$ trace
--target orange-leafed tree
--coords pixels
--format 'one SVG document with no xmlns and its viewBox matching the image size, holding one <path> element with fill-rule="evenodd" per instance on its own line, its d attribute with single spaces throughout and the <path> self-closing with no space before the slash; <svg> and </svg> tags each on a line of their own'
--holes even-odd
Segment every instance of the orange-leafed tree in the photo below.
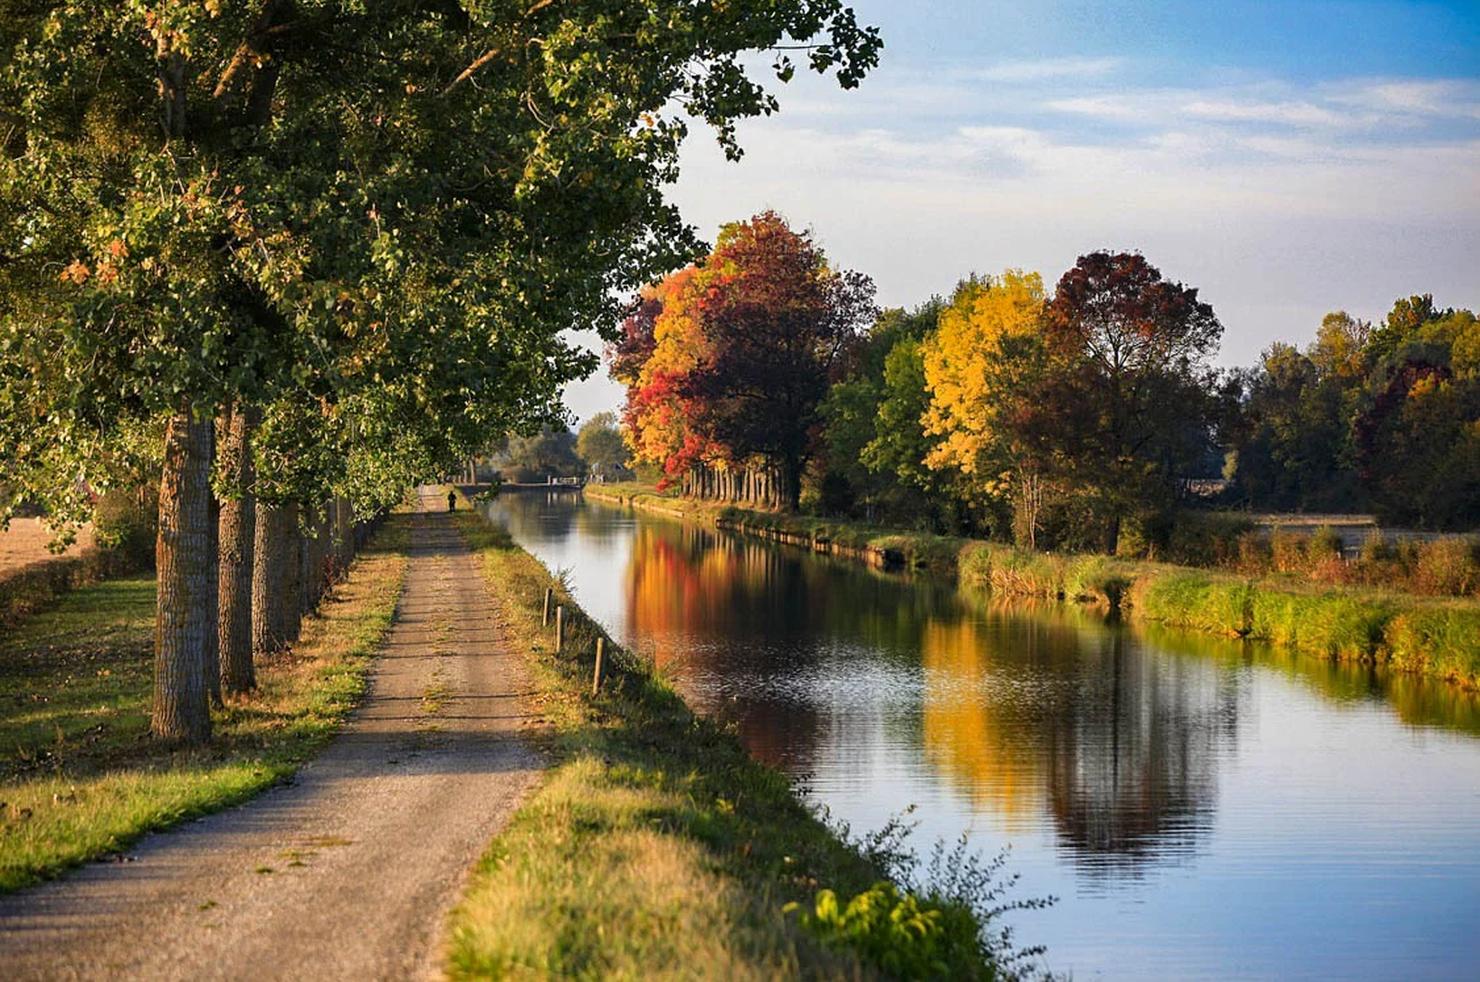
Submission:
<svg viewBox="0 0 1480 982">
<path fill-rule="evenodd" d="M 769 470 L 775 483 L 775 503 L 792 510 L 797 506 L 803 469 L 814 449 L 821 420 L 819 408 L 846 348 L 876 316 L 873 281 L 862 274 L 834 269 L 809 233 L 793 231 L 779 214 L 769 211 L 725 228 L 701 275 L 700 319 L 707 341 L 699 360 L 680 388 L 702 411 L 696 419 L 698 429 L 710 443 L 726 448 L 734 461 L 758 460 Z"/>
<path fill-rule="evenodd" d="M 665 485 L 681 480 L 694 493 L 797 507 L 802 471 L 818 439 L 819 407 L 844 350 L 875 315 L 873 282 L 860 274 L 834 270 L 809 234 L 795 232 L 773 211 L 724 227 L 714 252 L 701 264 L 673 274 L 642 295 L 610 355 L 613 376 L 629 387 L 624 420 L 635 459 L 663 467 Z"/>
</svg>

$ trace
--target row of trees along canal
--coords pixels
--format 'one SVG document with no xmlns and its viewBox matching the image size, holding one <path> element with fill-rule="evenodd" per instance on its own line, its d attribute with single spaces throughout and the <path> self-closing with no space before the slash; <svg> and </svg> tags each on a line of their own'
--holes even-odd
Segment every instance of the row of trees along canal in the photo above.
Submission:
<svg viewBox="0 0 1480 982">
<path fill-rule="evenodd" d="M 1011 539 L 1029 547 L 1144 551 L 1165 544 L 1195 490 L 1221 487 L 1221 503 L 1264 509 L 1376 510 L 1386 520 L 1434 528 L 1473 528 L 1480 520 L 1480 325 L 1471 311 L 1438 309 L 1428 295 L 1400 300 L 1378 327 L 1339 312 L 1326 316 L 1307 352 L 1276 343 L 1253 370 L 1218 371 L 1212 365 L 1223 327 L 1196 289 L 1168 281 L 1139 253 L 1097 252 L 1080 257 L 1049 295 L 1039 274 L 1017 270 L 963 280 L 949 299 L 935 298 L 913 310 L 875 311 L 869 279 L 833 268 L 808 234 L 795 233 L 774 213 L 726 227 L 707 262 L 674 273 L 644 293 L 609 353 L 613 377 L 628 386 L 623 420 L 635 458 L 690 495 L 795 509 L 806 485 L 815 511 Z"/>
<path fill-rule="evenodd" d="M 39 4 L 0 1 L 0 476 L 8 510 L 29 497 L 61 522 L 86 520 L 90 493 L 158 475 L 158 620 L 153 733 L 196 742 L 210 737 L 210 695 L 251 686 L 244 608 L 255 606 L 261 646 L 291 638 L 300 608 L 276 585 L 292 542 L 320 542 L 330 500 L 337 521 L 376 514 L 423 476 L 451 471 L 490 435 L 558 419 L 560 385 L 593 369 L 594 358 L 561 342 L 565 328 L 594 325 L 612 337 L 621 314 L 613 298 L 700 254 L 697 238 L 665 200 L 689 116 L 709 122 L 733 157 L 735 121 L 775 110 L 776 100 L 741 64 L 745 51 L 775 50 L 774 74 L 785 82 L 795 69 L 782 49 L 800 49 L 808 67 L 852 88 L 877 61 L 879 37 L 836 0 L 749 0 L 499 4 L 269 1 L 258 4 L 68 0 Z M 269 571 L 247 599 L 254 545 Z"/>
</svg>

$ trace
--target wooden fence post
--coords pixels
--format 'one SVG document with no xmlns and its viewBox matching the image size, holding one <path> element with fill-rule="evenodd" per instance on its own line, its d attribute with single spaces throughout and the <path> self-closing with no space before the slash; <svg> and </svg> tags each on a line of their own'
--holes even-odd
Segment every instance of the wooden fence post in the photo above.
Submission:
<svg viewBox="0 0 1480 982">
<path fill-rule="evenodd" d="M 544 596 L 542 618 L 542 626 L 548 626 L 550 618 L 553 593 L 553 588 L 547 587 L 544 592 Z"/>
<path fill-rule="evenodd" d="M 596 696 L 599 692 L 602 679 L 604 656 L 604 638 L 598 637 L 596 641 L 594 673 L 593 675 L 592 696 Z"/>
<path fill-rule="evenodd" d="M 563 605 L 556 606 L 555 626 L 555 652 L 558 654 L 562 652 L 564 636 L 564 609 Z"/>
</svg>

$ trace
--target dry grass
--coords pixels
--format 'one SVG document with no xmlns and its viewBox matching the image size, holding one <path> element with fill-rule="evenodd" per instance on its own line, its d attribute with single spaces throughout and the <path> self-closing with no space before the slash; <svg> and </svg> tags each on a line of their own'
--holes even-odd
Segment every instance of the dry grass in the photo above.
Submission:
<svg viewBox="0 0 1480 982">
<path fill-rule="evenodd" d="M 93 544 L 93 535 L 90 525 L 79 530 L 75 541 L 61 553 L 53 553 L 48 547 L 54 536 L 40 518 L 17 518 L 12 520 L 8 529 L 0 532 L 0 579 L 13 572 L 33 563 L 41 562 L 63 555 L 76 555 Z"/>
</svg>

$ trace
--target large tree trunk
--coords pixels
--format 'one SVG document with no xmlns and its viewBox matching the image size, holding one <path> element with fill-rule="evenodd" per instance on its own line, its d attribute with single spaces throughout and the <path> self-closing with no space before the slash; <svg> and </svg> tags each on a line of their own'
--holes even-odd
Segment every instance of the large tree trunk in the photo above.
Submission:
<svg viewBox="0 0 1480 982">
<path fill-rule="evenodd" d="M 314 590 L 314 555 L 315 543 L 312 535 L 300 531 L 299 541 L 298 570 L 298 608 L 300 620 L 312 610 L 315 601 Z M 301 524 L 311 529 L 316 523 L 316 516 L 311 505 L 300 509 Z"/>
<path fill-rule="evenodd" d="M 214 627 L 208 631 L 205 643 L 205 680 L 211 706 L 223 707 L 220 666 L 219 612 L 220 608 L 219 589 L 220 544 L 219 529 L 220 504 L 212 491 L 209 498 L 207 565 L 213 583 L 206 602 L 208 623 Z M 212 424 L 212 434 L 214 443 L 214 424 Z"/>
<path fill-rule="evenodd" d="M 224 475 L 237 494 L 221 500 L 219 523 L 219 607 L 218 628 L 221 686 L 229 694 L 249 692 L 256 687 L 253 658 L 252 609 L 254 567 L 255 503 L 253 492 L 253 468 L 250 447 L 251 433 L 254 423 L 252 410 L 238 406 L 218 424 L 218 453 Z"/>
<path fill-rule="evenodd" d="M 301 624 L 302 573 L 301 568 L 304 539 L 300 529 L 299 506 L 296 502 L 285 506 L 286 524 L 284 530 L 284 562 L 282 568 L 282 579 L 278 586 L 284 600 L 279 611 L 280 615 L 279 630 L 281 637 L 289 644 L 298 640 Z"/>
<path fill-rule="evenodd" d="M 280 650 L 288 641 L 283 628 L 285 620 L 284 611 L 287 601 L 283 589 L 289 557 L 290 529 L 297 524 L 287 505 L 258 501 L 256 509 L 251 615 L 253 654 L 260 657 Z"/>
<path fill-rule="evenodd" d="M 782 460 L 780 469 L 778 495 L 780 508 L 788 512 L 794 512 L 798 511 L 801 486 L 801 461 L 795 458 L 787 457 Z"/>
<path fill-rule="evenodd" d="M 211 725 L 206 676 L 207 645 L 216 634 L 214 593 L 216 586 L 215 570 L 210 553 L 211 494 L 210 483 L 212 422 L 194 420 L 187 409 L 173 416 L 168 423 L 160 491 L 157 548 L 157 607 L 153 706 L 151 730 L 155 737 L 199 743 L 210 739 Z"/>
<path fill-rule="evenodd" d="M 335 510 L 336 542 L 335 546 L 336 576 L 342 578 L 347 575 L 348 568 L 353 560 L 355 551 L 354 532 L 354 521 L 351 503 L 347 497 L 341 496 L 336 499 Z"/>
</svg>

